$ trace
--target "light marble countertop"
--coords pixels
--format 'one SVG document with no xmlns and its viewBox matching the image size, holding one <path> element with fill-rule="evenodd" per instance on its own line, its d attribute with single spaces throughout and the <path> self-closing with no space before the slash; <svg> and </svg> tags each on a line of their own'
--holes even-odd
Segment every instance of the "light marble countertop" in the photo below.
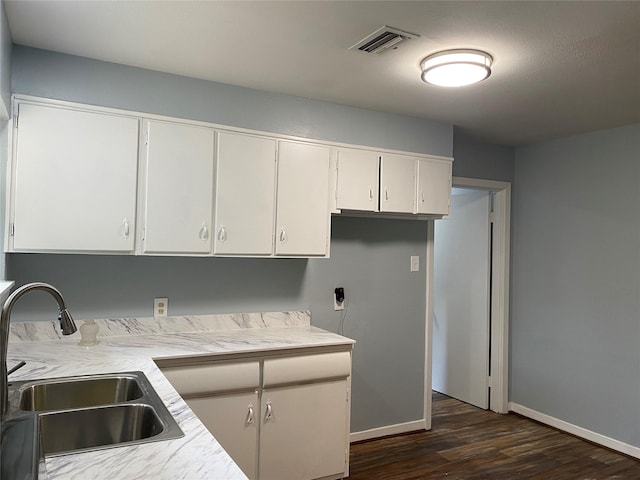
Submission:
<svg viewBox="0 0 640 480">
<path fill-rule="evenodd" d="M 14 281 L 0 281 L 0 298 L 3 298 L 4 295 L 8 295 L 11 289 L 14 285 Z"/>
<path fill-rule="evenodd" d="M 297 312 L 284 312 L 287 316 L 281 321 L 263 313 L 253 317 L 234 315 L 225 320 L 221 316 L 181 317 L 175 319 L 136 319 L 95 321 L 101 324 L 98 346 L 78 347 L 79 334 L 52 340 L 33 340 L 56 330 L 46 322 L 12 325 L 8 355 L 9 368 L 23 359 L 27 364 L 10 376 L 11 380 L 32 380 L 77 375 L 131 371 L 143 371 L 185 434 L 183 438 L 47 458 L 45 462 L 49 480 L 147 479 L 224 480 L 247 479 L 242 472 L 189 408 L 154 363 L 153 359 L 252 353 L 320 347 L 343 346 L 350 349 L 353 340 L 310 326 L 308 312 L 304 312 L 308 318 L 290 318 Z M 208 331 L 202 327 L 203 323 L 215 327 Z M 148 334 L 149 331 L 160 332 L 168 330 L 173 332 Z M 27 333 L 32 334 L 30 339 L 25 338 Z"/>
</svg>

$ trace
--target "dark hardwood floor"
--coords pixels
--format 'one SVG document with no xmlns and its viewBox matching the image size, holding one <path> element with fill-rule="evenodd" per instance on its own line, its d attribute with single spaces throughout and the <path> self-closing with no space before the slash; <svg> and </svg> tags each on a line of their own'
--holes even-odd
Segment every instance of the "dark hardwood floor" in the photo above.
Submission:
<svg viewBox="0 0 640 480">
<path fill-rule="evenodd" d="M 640 480 L 640 461 L 598 446 L 515 414 L 502 415 L 482 410 L 434 392 L 433 399 L 433 427 L 431 431 L 391 437 L 352 444 L 351 448 L 349 480 L 415 480 L 419 479 L 478 480 L 542 479 L 549 480 Z"/>
</svg>

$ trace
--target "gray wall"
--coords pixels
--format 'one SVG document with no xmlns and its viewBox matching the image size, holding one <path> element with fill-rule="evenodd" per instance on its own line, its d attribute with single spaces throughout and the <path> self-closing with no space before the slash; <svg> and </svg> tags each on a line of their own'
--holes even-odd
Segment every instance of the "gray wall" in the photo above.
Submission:
<svg viewBox="0 0 640 480">
<path fill-rule="evenodd" d="M 0 280 L 5 279 L 5 254 L 3 253 L 4 241 L 5 211 L 5 204 L 6 174 L 8 155 L 8 119 L 11 106 L 10 98 L 11 68 L 11 57 L 12 49 L 11 36 L 6 17 L 4 6 L 4 2 L 0 0 L 0 199 L 4 199 L 0 204 Z"/>
<path fill-rule="evenodd" d="M 261 259 L 181 258 L 69 255 L 8 254 L 7 260 L 8 277 L 19 285 L 33 280 L 51 282 L 61 289 L 77 318 L 94 318 L 151 315 L 153 296 L 168 296 L 170 314 L 311 309 L 314 325 L 338 332 L 342 312 L 333 312 L 332 293 L 336 285 L 346 288 L 347 301 L 344 334 L 358 341 L 354 354 L 352 431 L 359 431 L 423 418 L 426 222 L 382 219 L 334 218 L 330 259 Z M 14 45 L 12 87 L 14 92 L 208 121 L 313 138 L 451 156 L 453 127 L 438 123 L 213 83 L 33 49 Z M 14 320 L 51 318 L 51 301 L 45 296 L 22 299 L 14 310 Z M 422 264 L 420 274 L 409 272 L 409 258 L 419 254 Z"/>
<path fill-rule="evenodd" d="M 513 147 L 485 143 L 476 139 L 458 127 L 454 127 L 453 155 L 455 159 L 453 166 L 453 176 L 509 182 L 513 182 L 514 174 L 514 159 L 515 151 Z"/>
<path fill-rule="evenodd" d="M 5 114 L 10 111 L 11 81 L 11 75 L 12 45 L 11 34 L 7 20 L 4 5 L 4 1 L 0 0 L 0 101 L 3 103 L 0 106 L 0 112 Z"/>
<path fill-rule="evenodd" d="M 515 165 L 513 258 L 514 262 L 511 331 L 511 401 L 640 448 L 640 124 L 557 140 L 517 149 Z"/>
<path fill-rule="evenodd" d="M 170 314 L 217 313 L 311 309 L 314 325 L 335 332 L 339 331 L 344 313 L 344 334 L 357 340 L 353 358 L 352 430 L 356 431 L 415 420 L 423 418 L 423 401 L 425 314 L 425 256 L 426 222 L 379 219 L 334 217 L 332 221 L 331 259 L 272 259 L 182 258 L 28 254 L 8 254 L 9 276 L 19 285 L 32 281 L 44 281 L 56 285 L 63 293 L 72 313 L 77 319 L 137 316 L 152 316 L 153 296 L 168 296 Z M 56 314 L 54 302 L 45 294 L 22 298 L 14 309 L 14 321 L 52 319 Z M 345 288 L 347 303 L 345 313 L 333 311 L 332 292 L 337 285 Z M 422 274 L 409 272 L 409 260 L 412 255 L 420 255 Z"/>
<path fill-rule="evenodd" d="M 184 77 L 20 46 L 14 46 L 12 87 L 14 92 L 84 103 L 179 117 L 309 138 L 447 156 L 452 156 L 453 126 L 427 120 L 355 108 Z"/>
</svg>

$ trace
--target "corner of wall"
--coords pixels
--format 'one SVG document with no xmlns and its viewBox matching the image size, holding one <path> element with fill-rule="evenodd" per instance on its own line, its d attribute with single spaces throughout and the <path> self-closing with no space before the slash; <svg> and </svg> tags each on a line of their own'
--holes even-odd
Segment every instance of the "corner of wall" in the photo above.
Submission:
<svg viewBox="0 0 640 480">
<path fill-rule="evenodd" d="M 0 119 L 6 119 L 10 117 L 11 93 L 11 66 L 12 40 L 5 9 L 5 4 L 4 0 L 0 0 Z"/>
<path fill-rule="evenodd" d="M 0 280 L 6 279 L 6 273 L 4 247 L 5 205 L 4 199 L 6 198 L 6 175 L 9 151 L 8 138 L 8 122 L 11 112 L 11 62 L 12 44 L 11 35 L 6 17 L 5 6 L 5 2 L 0 0 L 0 197 L 3 201 L 0 210 Z"/>
<path fill-rule="evenodd" d="M 459 127 L 454 126 L 453 133 L 453 154 L 454 158 L 453 171 L 454 176 L 489 180 L 504 181 L 513 183 L 515 151 L 514 147 L 485 142 L 472 137 Z"/>
</svg>

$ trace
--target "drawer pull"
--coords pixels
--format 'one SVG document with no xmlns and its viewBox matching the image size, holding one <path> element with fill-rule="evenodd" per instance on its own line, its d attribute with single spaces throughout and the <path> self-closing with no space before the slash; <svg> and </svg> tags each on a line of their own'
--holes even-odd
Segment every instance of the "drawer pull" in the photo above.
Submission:
<svg viewBox="0 0 640 480">
<path fill-rule="evenodd" d="M 123 219 L 122 228 L 122 237 L 126 239 L 128 239 L 130 232 L 129 223 L 126 217 Z"/>
<path fill-rule="evenodd" d="M 253 404 L 250 403 L 248 406 L 248 411 L 246 420 L 246 424 L 248 425 L 252 425 L 254 421 L 254 409 Z"/>
<path fill-rule="evenodd" d="M 209 236 L 208 229 L 206 225 L 206 224 L 203 223 L 199 232 L 199 236 L 200 240 L 207 240 Z"/>
<path fill-rule="evenodd" d="M 226 239 L 226 231 L 224 226 L 221 226 L 218 233 L 218 239 L 220 242 L 224 242 Z"/>
<path fill-rule="evenodd" d="M 272 406 L 270 400 L 266 402 L 265 418 L 264 419 L 265 423 L 271 421 L 272 417 Z"/>
</svg>

